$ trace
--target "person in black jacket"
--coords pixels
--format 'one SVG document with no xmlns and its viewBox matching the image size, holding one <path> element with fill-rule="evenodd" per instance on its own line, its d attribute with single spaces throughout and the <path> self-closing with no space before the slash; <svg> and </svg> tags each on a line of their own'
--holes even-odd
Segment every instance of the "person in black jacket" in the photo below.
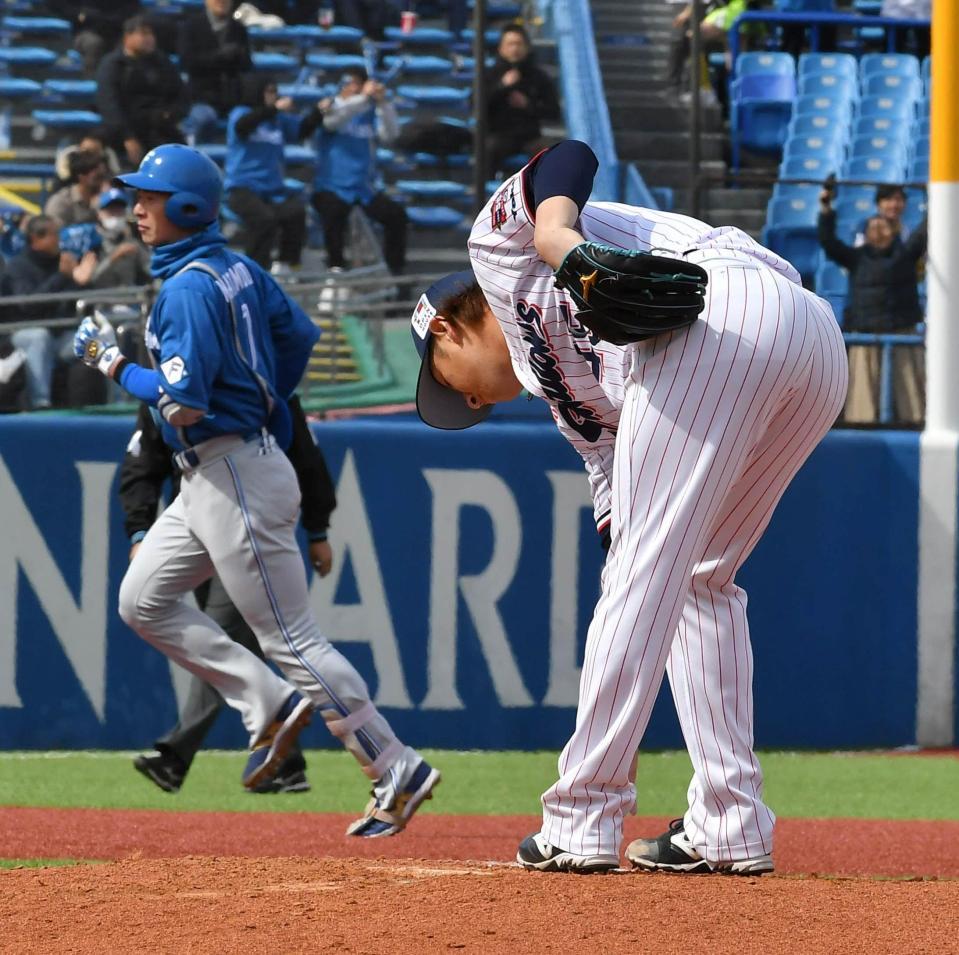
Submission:
<svg viewBox="0 0 959 955">
<path fill-rule="evenodd" d="M 125 20 L 137 13 L 140 5 L 138 0 L 47 0 L 46 6 L 49 12 L 72 22 L 74 37 L 74 47 L 82 56 L 85 74 L 94 75 L 98 65 L 106 52 L 114 47 L 122 35 L 122 26 Z"/>
<path fill-rule="evenodd" d="M 890 334 L 914 333 L 924 316 L 919 298 L 917 267 L 926 250 L 927 234 L 925 219 L 904 241 L 899 241 L 893 225 L 880 214 L 866 221 L 864 244 L 854 248 L 837 238 L 831 188 L 821 192 L 818 225 L 819 240 L 827 257 L 849 271 L 849 293 L 843 317 L 845 331 Z M 849 423 L 871 423 L 878 420 L 881 355 L 878 346 L 850 346 L 850 384 L 843 418 Z M 894 405 L 897 420 L 904 423 L 920 421 L 923 415 L 922 401 L 924 393 L 921 348 L 903 345 L 893 350 Z"/>
<path fill-rule="evenodd" d="M 27 246 L 8 261 L 0 279 L 0 297 L 42 295 L 76 291 L 90 283 L 97 263 L 96 252 L 89 252 L 78 261 L 75 255 L 60 250 L 60 223 L 46 214 L 31 217 L 25 228 Z M 41 409 L 50 407 L 53 370 L 58 357 L 73 366 L 72 330 L 63 331 L 56 337 L 48 328 L 38 325 L 20 329 L 10 335 L 11 344 L 26 355 L 26 391 L 28 408 Z M 69 316 L 75 312 L 75 303 L 68 301 L 46 303 L 9 305 L 4 308 L 2 318 L 7 321 L 41 320 Z"/>
<path fill-rule="evenodd" d="M 521 25 L 507 25 L 502 29 L 496 62 L 487 71 L 485 77 L 487 104 L 487 168 L 492 174 L 498 172 L 504 159 L 515 153 L 537 151 L 554 141 L 542 139 L 541 122 L 559 119 L 560 114 L 559 102 L 552 79 L 534 62 L 529 35 Z"/>
<path fill-rule="evenodd" d="M 231 109 L 240 102 L 243 94 L 243 79 L 253 71 L 248 33 L 245 26 L 233 17 L 234 0 L 205 0 L 205 9 L 185 18 L 179 26 L 178 49 L 181 69 L 189 75 L 189 87 L 192 105 L 186 125 L 195 141 L 204 141 L 215 127 L 217 117 L 225 118 Z"/>
<path fill-rule="evenodd" d="M 120 469 L 119 494 L 125 517 L 125 529 L 131 544 L 130 559 L 155 519 L 164 484 L 169 478 L 176 496 L 179 480 L 170 449 L 164 443 L 148 406 L 141 405 L 134 430 Z M 301 523 L 307 535 L 310 564 L 321 577 L 328 575 L 334 558 L 327 537 L 330 517 L 336 505 L 334 486 L 323 456 L 313 438 L 297 396 L 289 401 L 292 423 L 292 442 L 286 453 L 295 469 L 301 493 Z M 177 724 L 155 742 L 156 754 L 136 756 L 134 767 L 167 793 L 179 791 L 195 756 L 225 703 L 217 692 L 197 677 L 191 675 L 188 695 Z M 200 607 L 219 624 L 230 637 L 263 659 L 263 654 L 255 636 L 229 598 L 218 578 L 214 576 L 195 591 Z M 297 746 L 293 748 L 274 779 L 253 791 L 262 793 L 309 791 L 305 759 Z"/>
<path fill-rule="evenodd" d="M 183 142 L 177 123 L 186 115 L 188 102 L 185 87 L 176 68 L 168 56 L 157 50 L 154 28 L 145 16 L 137 15 L 125 21 L 121 45 L 103 58 L 97 71 L 97 104 L 110 145 L 122 152 L 131 166 L 138 166 L 144 155 L 154 146 L 171 142 Z"/>
</svg>

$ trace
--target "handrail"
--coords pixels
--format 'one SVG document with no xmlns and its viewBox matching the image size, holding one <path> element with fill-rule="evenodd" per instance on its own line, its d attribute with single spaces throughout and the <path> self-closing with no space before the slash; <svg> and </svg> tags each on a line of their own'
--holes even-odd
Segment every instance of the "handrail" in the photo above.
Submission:
<svg viewBox="0 0 959 955">
<path fill-rule="evenodd" d="M 887 49 L 894 52 L 895 44 L 895 35 L 898 29 L 921 28 L 928 28 L 932 25 L 929 20 L 832 13 L 757 11 L 747 11 L 739 16 L 732 24 L 728 32 L 731 72 L 734 76 L 736 60 L 740 53 L 740 31 L 743 24 L 752 23 L 791 24 L 801 25 L 810 28 L 810 50 L 818 51 L 819 35 L 819 28 L 823 26 L 884 27 L 887 31 Z"/>
<path fill-rule="evenodd" d="M 925 342 L 924 333 L 903 334 L 852 332 L 844 332 L 843 337 L 847 346 L 879 346 L 881 350 L 880 365 L 879 424 L 893 424 L 893 363 L 892 348 L 898 346 L 921 347 Z"/>
</svg>

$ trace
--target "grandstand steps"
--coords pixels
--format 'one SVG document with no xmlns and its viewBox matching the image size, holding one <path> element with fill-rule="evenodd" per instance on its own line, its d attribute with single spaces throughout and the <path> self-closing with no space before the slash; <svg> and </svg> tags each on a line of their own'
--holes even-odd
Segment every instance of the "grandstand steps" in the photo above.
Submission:
<svg viewBox="0 0 959 955">
<path fill-rule="evenodd" d="M 638 131 L 614 124 L 618 152 L 621 158 L 629 158 L 636 157 L 642 172 L 642 164 L 652 160 L 673 160 L 678 156 L 689 157 L 690 137 L 688 130 L 672 131 L 668 132 L 657 129 L 649 129 Z M 703 160 L 722 160 L 726 137 L 718 133 L 707 133 L 700 136 L 700 154 Z"/>
</svg>

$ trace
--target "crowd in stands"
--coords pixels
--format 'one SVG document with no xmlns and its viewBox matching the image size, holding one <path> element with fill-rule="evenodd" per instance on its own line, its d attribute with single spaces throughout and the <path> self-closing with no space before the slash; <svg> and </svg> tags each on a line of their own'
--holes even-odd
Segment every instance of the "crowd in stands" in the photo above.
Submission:
<svg viewBox="0 0 959 955">
<path fill-rule="evenodd" d="M 396 144 L 402 127 L 388 85 L 359 65 L 344 66 L 336 83 L 313 103 L 281 95 L 276 80 L 255 66 L 247 25 L 330 23 L 357 27 L 374 40 L 400 21 L 401 4 L 385 0 L 262 0 L 237 12 L 234 0 L 204 0 L 204 5 L 175 18 L 154 15 L 148 7 L 122 0 L 45 3 L 43 12 L 69 19 L 85 73 L 96 81 L 95 105 L 103 125 L 57 153 L 55 182 L 40 216 L 9 215 L 1 240 L 0 298 L 149 283 L 149 254 L 136 235 L 128 193 L 111 188 L 112 177 L 138 165 L 149 149 L 168 141 L 219 145 L 224 166 L 224 215 L 238 227 L 233 242 L 277 276 L 289 276 L 299 268 L 307 239 L 309 206 L 315 211 L 329 270 L 343 270 L 349 266 L 346 236 L 351 209 L 357 205 L 382 228 L 384 258 L 392 274 L 400 275 L 406 267 L 408 217 L 404 205 L 386 191 L 378 165 L 377 148 Z M 541 123 L 559 119 L 558 99 L 552 81 L 535 63 L 528 34 L 521 26 L 509 25 L 500 36 L 496 61 L 486 72 L 490 136 L 488 151 L 492 172 L 499 171 L 508 158 L 541 145 Z M 71 365 L 67 331 L 38 325 L 0 336 L 0 411 L 86 402 L 87 388 L 63 386 L 61 360 Z M 71 316 L 75 304 L 66 300 L 24 307 L 0 304 L 0 322 Z M 285 147 L 301 143 L 309 146 L 316 160 L 313 181 L 305 187 L 286 178 Z M 450 27 L 461 30 L 467 23 L 466 0 L 449 3 Z M 473 148 L 468 126 L 449 127 L 461 134 L 454 148 L 465 154 Z M 431 118 L 425 131 L 441 154 L 455 137 L 436 142 L 437 121 Z M 22 394 L 11 398 L 11 386 L 19 380 Z"/>
</svg>

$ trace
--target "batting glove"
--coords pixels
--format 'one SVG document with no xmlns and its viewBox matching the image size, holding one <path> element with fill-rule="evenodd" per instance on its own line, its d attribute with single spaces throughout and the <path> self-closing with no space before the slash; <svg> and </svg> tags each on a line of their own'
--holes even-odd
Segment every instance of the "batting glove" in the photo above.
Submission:
<svg viewBox="0 0 959 955">
<path fill-rule="evenodd" d="M 101 326 L 93 319 L 87 316 L 80 324 L 74 337 L 74 353 L 87 365 L 97 369 L 109 378 L 115 378 L 126 361 L 115 342 L 115 332 L 108 322 Z"/>
</svg>

